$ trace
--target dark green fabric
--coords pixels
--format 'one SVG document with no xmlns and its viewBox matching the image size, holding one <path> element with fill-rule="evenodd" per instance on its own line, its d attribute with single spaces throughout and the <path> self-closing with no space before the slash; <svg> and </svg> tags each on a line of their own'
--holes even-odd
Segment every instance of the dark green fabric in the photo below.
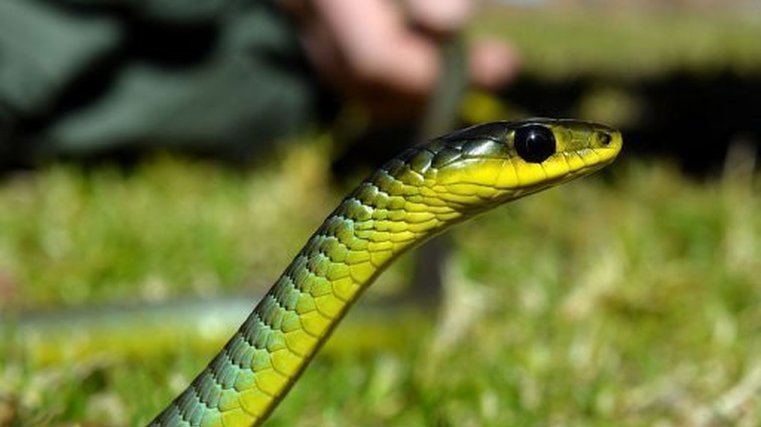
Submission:
<svg viewBox="0 0 761 427">
<path fill-rule="evenodd" d="M 56 156 L 74 157 L 153 147 L 185 149 L 241 158 L 252 155 L 275 140 L 303 128 L 317 118 L 326 98 L 305 62 L 293 27 L 288 19 L 269 1 L 201 0 L 60 0 L 56 1 L 4 0 L 0 2 L 0 155 L 6 163 L 32 161 L 36 158 Z"/>
</svg>

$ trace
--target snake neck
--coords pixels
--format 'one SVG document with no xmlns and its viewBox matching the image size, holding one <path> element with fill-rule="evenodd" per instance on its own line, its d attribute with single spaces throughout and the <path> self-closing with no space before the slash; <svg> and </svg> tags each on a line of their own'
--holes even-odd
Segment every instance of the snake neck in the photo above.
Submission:
<svg viewBox="0 0 761 427">
<path fill-rule="evenodd" d="M 287 392 L 311 359 L 361 292 L 400 254 L 430 237 L 460 217 L 459 213 L 431 194 L 426 194 L 422 175 L 399 169 L 399 163 L 390 162 L 357 187 L 333 212 L 313 235 L 224 348 L 192 383 L 151 425 L 168 426 L 222 425 L 226 427 L 259 425 Z"/>
<path fill-rule="evenodd" d="M 459 219 L 462 214 L 432 195 L 421 194 L 422 176 L 399 173 L 391 163 L 378 170 L 374 175 L 360 184 L 328 217 L 308 241 L 252 314 L 273 330 L 282 330 L 286 347 L 305 360 L 310 359 L 354 301 L 395 258 L 413 246 L 418 245 Z"/>
</svg>

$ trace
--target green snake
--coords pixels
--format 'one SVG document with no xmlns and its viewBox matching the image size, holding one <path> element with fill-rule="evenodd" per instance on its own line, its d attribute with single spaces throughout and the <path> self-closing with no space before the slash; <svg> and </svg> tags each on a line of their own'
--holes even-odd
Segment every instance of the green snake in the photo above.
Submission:
<svg viewBox="0 0 761 427">
<path fill-rule="evenodd" d="M 460 130 L 407 150 L 389 161 L 356 187 L 325 220 L 221 351 L 195 379 L 150 425 L 155 426 L 253 426 L 261 424 L 285 395 L 356 299 L 390 263 L 402 253 L 455 224 L 502 204 L 590 173 L 612 162 L 623 146 L 620 132 L 603 125 L 580 121 L 545 119 L 530 119 L 521 121 L 487 123 Z"/>
</svg>

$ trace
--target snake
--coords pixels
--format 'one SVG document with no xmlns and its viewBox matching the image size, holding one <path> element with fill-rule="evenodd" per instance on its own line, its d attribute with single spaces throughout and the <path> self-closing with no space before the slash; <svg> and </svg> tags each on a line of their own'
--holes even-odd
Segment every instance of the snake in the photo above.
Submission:
<svg viewBox="0 0 761 427">
<path fill-rule="evenodd" d="M 257 426 L 263 423 L 296 381 L 350 307 L 379 274 L 404 252 L 455 225 L 502 204 L 589 174 L 611 163 L 622 149 L 622 133 L 606 125 L 579 120 L 534 118 L 521 120 L 490 122 L 461 129 L 408 149 L 381 166 L 346 196 L 318 228 L 224 347 L 182 393 L 151 422 L 149 426 Z"/>
</svg>

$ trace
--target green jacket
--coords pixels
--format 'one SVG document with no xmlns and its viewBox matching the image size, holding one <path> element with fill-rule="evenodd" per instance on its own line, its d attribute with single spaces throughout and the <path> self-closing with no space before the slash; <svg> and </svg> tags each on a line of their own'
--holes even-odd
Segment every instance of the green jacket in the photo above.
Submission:
<svg viewBox="0 0 761 427">
<path fill-rule="evenodd" d="M 302 128 L 316 119 L 321 112 L 329 111 L 329 99 L 309 68 L 301 50 L 293 23 L 268 0 L 245 0 L 1 0 L 0 5 L 0 166 L 27 163 L 50 157 L 86 157 L 109 153 L 140 150 L 150 147 L 187 150 L 214 154 L 234 159 L 247 158 L 276 139 Z"/>
</svg>

